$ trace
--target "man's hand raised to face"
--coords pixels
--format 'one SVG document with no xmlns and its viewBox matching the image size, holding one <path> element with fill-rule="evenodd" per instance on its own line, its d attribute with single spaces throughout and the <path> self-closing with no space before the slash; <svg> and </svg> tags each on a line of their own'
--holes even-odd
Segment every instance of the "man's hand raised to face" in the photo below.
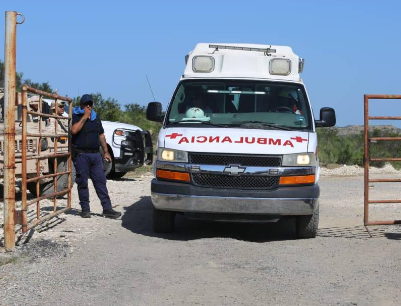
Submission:
<svg viewBox="0 0 401 306">
<path fill-rule="evenodd" d="M 88 105 L 86 105 L 84 111 L 83 117 L 86 119 L 90 118 L 92 109 L 92 107 Z"/>
</svg>

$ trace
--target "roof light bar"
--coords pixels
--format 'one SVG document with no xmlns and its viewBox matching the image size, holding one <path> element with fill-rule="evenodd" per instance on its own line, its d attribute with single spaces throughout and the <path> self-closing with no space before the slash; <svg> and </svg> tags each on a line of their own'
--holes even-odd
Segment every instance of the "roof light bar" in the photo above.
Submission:
<svg viewBox="0 0 401 306">
<path fill-rule="evenodd" d="M 221 90 L 207 90 L 208 93 L 214 93 L 231 94 L 245 94 L 262 95 L 266 95 L 266 92 L 256 91 L 241 91 Z"/>
<path fill-rule="evenodd" d="M 237 46 L 218 45 L 211 45 L 213 44 L 209 45 L 209 48 L 214 48 L 216 52 L 217 51 L 220 49 L 234 50 L 245 51 L 263 52 L 267 54 L 265 55 L 272 53 L 276 53 L 276 49 L 266 48 L 256 48 Z"/>
</svg>

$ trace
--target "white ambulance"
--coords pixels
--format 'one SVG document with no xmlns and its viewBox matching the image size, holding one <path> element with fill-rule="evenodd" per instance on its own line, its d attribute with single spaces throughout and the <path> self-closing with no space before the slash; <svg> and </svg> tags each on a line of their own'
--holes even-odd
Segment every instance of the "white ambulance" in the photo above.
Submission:
<svg viewBox="0 0 401 306">
<path fill-rule="evenodd" d="M 163 118 L 161 103 L 152 101 L 147 108 L 147 119 L 164 123 L 158 137 L 157 158 L 154 168 L 155 177 L 151 184 L 152 201 L 154 206 L 153 227 L 156 232 L 173 232 L 175 214 L 180 213 L 194 219 L 235 222 L 273 222 L 285 217 L 296 218 L 297 238 L 313 238 L 317 234 L 319 214 L 319 170 L 316 127 L 327 127 L 335 125 L 335 111 L 331 108 L 321 108 L 319 120 L 315 120 L 305 87 L 300 76 L 305 62 L 286 46 L 243 44 L 217 44 L 199 43 L 186 58 L 186 68 Z"/>
</svg>

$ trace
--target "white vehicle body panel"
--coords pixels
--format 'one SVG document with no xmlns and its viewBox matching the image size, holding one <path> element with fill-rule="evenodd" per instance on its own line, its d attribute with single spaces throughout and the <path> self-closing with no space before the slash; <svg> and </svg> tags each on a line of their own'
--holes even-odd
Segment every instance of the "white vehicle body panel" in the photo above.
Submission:
<svg viewBox="0 0 401 306">
<path fill-rule="evenodd" d="M 295 55 L 290 47 L 286 46 L 263 45 L 255 44 L 219 44 L 199 43 L 189 55 L 183 77 L 183 79 L 194 78 L 239 78 L 262 79 L 289 81 L 301 82 L 298 70 L 299 57 Z M 215 65 L 214 71 L 207 73 L 194 73 L 192 63 L 193 57 L 201 55 L 209 56 L 211 55 L 214 57 Z M 283 58 L 291 60 L 291 73 L 288 75 L 271 75 L 269 72 L 269 66 L 270 60 L 276 58 Z M 266 56 L 264 52 L 246 51 L 240 51 L 219 49 L 216 53 L 214 48 L 210 48 L 210 45 L 220 45 L 236 47 L 267 49 L 274 49 L 276 52 Z"/>
<path fill-rule="evenodd" d="M 120 155 L 120 149 L 121 141 L 125 139 L 125 136 L 121 136 L 115 135 L 114 138 L 114 143 L 113 140 L 113 134 L 116 129 L 121 129 L 138 130 L 142 131 L 142 129 L 141 128 L 137 126 L 124 123 L 107 121 L 102 121 L 102 125 L 104 129 L 105 133 L 106 141 L 108 143 L 112 150 L 115 157 L 119 157 Z"/>
</svg>

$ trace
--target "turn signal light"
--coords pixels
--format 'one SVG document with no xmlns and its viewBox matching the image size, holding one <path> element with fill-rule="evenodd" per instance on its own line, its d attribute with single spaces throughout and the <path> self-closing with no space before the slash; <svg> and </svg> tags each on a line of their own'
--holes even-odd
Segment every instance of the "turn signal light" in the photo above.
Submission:
<svg viewBox="0 0 401 306">
<path fill-rule="evenodd" d="M 167 171 L 158 169 L 156 172 L 156 174 L 157 178 L 181 181 L 190 182 L 190 178 L 189 173 L 181 172 Z"/>
<path fill-rule="evenodd" d="M 315 175 L 307 175 L 305 176 L 294 176 L 280 177 L 279 185 L 289 185 L 308 184 L 313 184 L 315 181 Z"/>
</svg>

